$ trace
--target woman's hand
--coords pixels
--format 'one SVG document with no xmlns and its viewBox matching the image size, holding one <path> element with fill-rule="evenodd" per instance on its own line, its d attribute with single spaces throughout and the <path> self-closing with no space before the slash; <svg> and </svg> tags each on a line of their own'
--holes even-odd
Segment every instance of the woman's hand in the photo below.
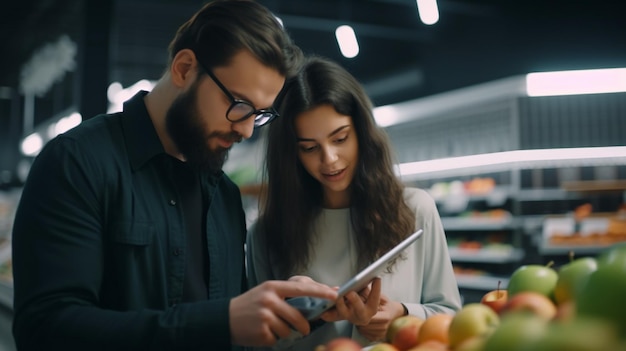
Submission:
<svg viewBox="0 0 626 351">
<path fill-rule="evenodd" d="M 374 315 L 368 325 L 357 325 L 357 328 L 360 334 L 371 341 L 384 341 L 388 329 L 391 322 L 395 319 L 403 315 L 404 315 L 404 308 L 400 302 L 392 301 L 385 296 L 381 294 L 379 309 L 378 313 Z"/>
<path fill-rule="evenodd" d="M 375 314 L 378 312 L 380 300 L 382 283 L 380 278 L 375 278 L 369 286 L 358 292 L 350 292 L 342 298 L 337 299 L 335 307 L 320 316 L 324 321 L 331 322 L 341 320 L 347 320 L 355 325 L 367 325 Z"/>
</svg>

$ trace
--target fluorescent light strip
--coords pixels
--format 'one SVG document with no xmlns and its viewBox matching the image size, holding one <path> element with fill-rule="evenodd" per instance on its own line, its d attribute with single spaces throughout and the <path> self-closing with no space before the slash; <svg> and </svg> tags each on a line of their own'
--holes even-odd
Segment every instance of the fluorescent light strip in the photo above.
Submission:
<svg viewBox="0 0 626 351">
<path fill-rule="evenodd" d="M 527 74 L 526 78 L 527 96 L 546 96 L 565 95 L 586 94 L 603 93 L 626 92 L 626 68 L 615 68 L 611 69 L 599 69 L 547 72 L 535 73 Z"/>
<path fill-rule="evenodd" d="M 558 166 L 557 162 L 561 167 L 565 163 L 572 166 L 613 161 L 626 164 L 626 146 L 612 147 L 569 148 L 547 149 L 519 150 L 448 158 L 399 164 L 396 170 L 398 175 L 405 180 L 419 178 L 424 175 L 440 172 L 465 170 L 472 169 L 472 171 L 485 171 L 482 167 L 494 171 L 508 169 L 515 167 L 520 168 L 528 168 Z"/>
</svg>

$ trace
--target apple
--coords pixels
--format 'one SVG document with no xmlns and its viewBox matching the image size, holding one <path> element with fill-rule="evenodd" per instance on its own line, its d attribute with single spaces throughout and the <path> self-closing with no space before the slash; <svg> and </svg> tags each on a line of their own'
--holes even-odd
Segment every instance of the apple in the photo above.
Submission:
<svg viewBox="0 0 626 351">
<path fill-rule="evenodd" d="M 610 321 L 618 327 L 618 331 L 622 335 L 626 335 L 626 313 L 616 306 L 623 306 L 626 293 L 626 243 L 614 245 L 597 258 L 598 266 L 597 270 L 591 273 L 587 282 L 581 292 L 579 300 L 576 304 L 576 312 L 577 316 L 588 316 L 604 318 Z"/>
<path fill-rule="evenodd" d="M 488 337 L 484 336 L 474 336 L 476 337 L 471 337 L 462 342 L 455 347 L 453 351 L 484 351 L 485 344 Z"/>
<path fill-rule="evenodd" d="M 493 309 L 496 313 L 500 313 L 500 311 L 506 304 L 508 300 L 508 291 L 500 288 L 500 282 L 498 282 L 498 289 L 487 292 L 481 299 L 480 303 L 488 306 Z"/>
<path fill-rule="evenodd" d="M 447 351 L 449 346 L 445 343 L 435 340 L 428 340 L 406 351 Z"/>
<path fill-rule="evenodd" d="M 430 316 L 425 320 L 420 329 L 418 337 L 418 345 L 422 345 L 424 343 L 428 341 L 434 340 L 440 342 L 444 344 L 448 344 L 448 333 L 449 327 L 453 318 L 453 315 L 449 314 L 438 313 Z"/>
<path fill-rule="evenodd" d="M 490 335 L 498 326 L 500 322 L 498 314 L 489 307 L 480 303 L 469 303 L 462 307 L 454 316 L 451 322 L 448 333 L 449 343 L 450 348 L 453 349 L 466 340 L 473 337 Z"/>
<path fill-rule="evenodd" d="M 393 345 L 400 350 L 406 350 L 418 344 L 418 338 L 421 327 L 425 321 L 424 319 L 411 315 L 406 315 L 397 318 L 392 321 L 387 329 L 386 338 L 387 342 Z"/>
<path fill-rule="evenodd" d="M 362 347 L 359 343 L 352 339 L 347 337 L 337 337 L 327 342 L 324 346 L 316 348 L 316 351 L 361 351 Z"/>
<path fill-rule="evenodd" d="M 623 345 L 620 340 L 616 330 L 612 324 L 607 321 L 599 319 L 584 317 L 578 317 L 571 321 L 566 323 L 549 323 L 545 333 L 539 338 L 524 343 L 523 351 L 612 351 L 623 350 Z"/>
<path fill-rule="evenodd" d="M 554 291 L 554 298 L 557 304 L 561 304 L 567 301 L 573 300 L 575 301 L 584 287 L 591 273 L 597 269 L 598 264 L 595 258 L 589 257 L 574 259 L 560 268 L 558 272 L 558 277 Z"/>
<path fill-rule="evenodd" d="M 598 258 L 598 266 L 597 270 L 591 273 L 587 282 L 583 288 L 576 304 L 576 316 L 588 316 L 602 318 L 612 322 L 615 326 L 619 328 L 618 332 L 622 335 L 626 335 L 626 314 L 623 307 L 626 295 L 626 256 L 626 250 L 622 249 L 616 249 L 617 251 L 610 250 L 603 255 L 604 257 Z"/>
<path fill-rule="evenodd" d="M 555 286 L 558 279 L 558 273 L 551 267 L 551 263 L 545 266 L 541 265 L 523 265 L 516 269 L 511 276 L 507 287 L 509 300 L 515 295 L 523 291 L 534 291 L 542 294 L 550 298 L 552 298 Z"/>
<path fill-rule="evenodd" d="M 501 311 L 501 315 L 508 314 L 514 312 L 529 312 L 529 313 L 540 317 L 546 320 L 551 320 L 556 316 L 557 308 L 551 299 L 540 293 L 533 291 L 524 291 L 516 294 L 515 296 L 511 297 Z"/>
<path fill-rule="evenodd" d="M 391 344 L 387 343 L 379 343 L 372 346 L 373 347 L 366 349 L 369 351 L 401 351 Z"/>
<path fill-rule="evenodd" d="M 543 318 L 533 314 L 519 313 L 513 313 L 502 317 L 500 325 L 486 340 L 483 351 L 519 351 L 524 344 L 542 337 L 548 325 L 548 321 Z"/>
<path fill-rule="evenodd" d="M 601 254 L 597 259 L 599 265 L 609 265 L 621 267 L 626 271 L 626 243 L 620 243 L 612 246 L 606 251 Z"/>
</svg>

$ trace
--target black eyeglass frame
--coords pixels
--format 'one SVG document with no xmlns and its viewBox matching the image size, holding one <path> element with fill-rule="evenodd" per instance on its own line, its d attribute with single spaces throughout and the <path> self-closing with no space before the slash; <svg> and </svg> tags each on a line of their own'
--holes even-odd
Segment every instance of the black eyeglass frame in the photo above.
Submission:
<svg viewBox="0 0 626 351">
<path fill-rule="evenodd" d="M 235 98 L 232 94 L 213 73 L 212 71 L 199 61 L 198 62 L 199 64 L 205 72 L 223 92 L 231 102 L 231 104 L 227 110 L 225 116 L 228 121 L 235 123 L 241 122 L 249 118 L 254 115 L 255 116 L 254 123 L 254 129 L 268 124 L 280 116 L 273 106 L 267 109 L 256 109 L 256 107 L 249 102 L 244 100 Z M 229 118 L 229 114 L 237 104 L 243 104 L 250 107 L 251 111 L 242 117 L 234 120 Z"/>
</svg>

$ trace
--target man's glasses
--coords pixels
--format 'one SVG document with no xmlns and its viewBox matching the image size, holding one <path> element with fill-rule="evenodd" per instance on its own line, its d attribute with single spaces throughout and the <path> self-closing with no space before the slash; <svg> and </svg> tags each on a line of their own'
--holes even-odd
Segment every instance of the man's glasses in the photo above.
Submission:
<svg viewBox="0 0 626 351">
<path fill-rule="evenodd" d="M 226 113 L 226 119 L 234 123 L 244 121 L 254 115 L 254 127 L 256 128 L 267 124 L 279 116 L 278 112 L 272 107 L 268 109 L 257 109 L 250 103 L 244 100 L 236 99 L 211 71 L 198 61 L 208 75 L 223 92 L 227 96 L 231 103 Z"/>
</svg>

